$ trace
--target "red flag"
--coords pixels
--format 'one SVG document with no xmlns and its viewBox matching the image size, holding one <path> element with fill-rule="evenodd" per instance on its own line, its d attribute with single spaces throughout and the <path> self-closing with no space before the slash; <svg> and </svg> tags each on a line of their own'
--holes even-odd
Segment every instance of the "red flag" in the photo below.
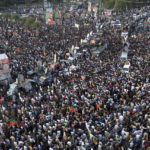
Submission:
<svg viewBox="0 0 150 150">
<path fill-rule="evenodd" d="M 15 120 L 11 120 L 8 125 L 10 127 L 17 126 L 17 122 Z"/>
</svg>

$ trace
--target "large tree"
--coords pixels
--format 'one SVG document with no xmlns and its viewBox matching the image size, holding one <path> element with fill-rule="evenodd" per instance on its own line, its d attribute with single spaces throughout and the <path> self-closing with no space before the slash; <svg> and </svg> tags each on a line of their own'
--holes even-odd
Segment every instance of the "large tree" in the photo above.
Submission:
<svg viewBox="0 0 150 150">
<path fill-rule="evenodd" d="M 41 2 L 44 0 L 0 0 L 0 6 L 10 6 L 18 4 L 29 4 Z"/>
<path fill-rule="evenodd" d="M 112 9 L 114 8 L 115 9 L 121 8 L 122 10 L 122 8 L 131 7 L 142 6 L 150 4 L 150 1 L 148 0 L 98 0 L 101 1 L 104 3 L 104 7 Z"/>
<path fill-rule="evenodd" d="M 146 5 L 149 3 L 150 5 L 150 0 L 96 0 L 99 2 L 103 2 L 104 6 L 104 7 L 109 8 L 119 8 L 131 6 L 139 6 L 137 5 L 141 6 Z M 9 6 L 22 3 L 23 4 L 30 4 L 34 2 L 34 3 L 43 2 L 43 0 L 0 0 L 0 6 Z M 59 3 L 65 1 L 63 0 L 46 0 L 51 2 L 54 3 Z M 68 2 L 72 0 L 67 0 Z"/>
</svg>

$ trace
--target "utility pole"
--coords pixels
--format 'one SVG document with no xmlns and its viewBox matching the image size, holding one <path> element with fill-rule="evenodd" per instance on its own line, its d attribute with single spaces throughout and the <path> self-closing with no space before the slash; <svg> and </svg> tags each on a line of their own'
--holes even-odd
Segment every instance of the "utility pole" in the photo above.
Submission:
<svg viewBox="0 0 150 150">
<path fill-rule="evenodd" d="M 43 5 L 44 15 L 44 19 L 46 22 L 46 12 L 47 4 L 47 0 L 43 0 Z"/>
<path fill-rule="evenodd" d="M 99 4 L 99 12 L 101 13 L 103 9 L 103 0 L 98 0 Z"/>
</svg>

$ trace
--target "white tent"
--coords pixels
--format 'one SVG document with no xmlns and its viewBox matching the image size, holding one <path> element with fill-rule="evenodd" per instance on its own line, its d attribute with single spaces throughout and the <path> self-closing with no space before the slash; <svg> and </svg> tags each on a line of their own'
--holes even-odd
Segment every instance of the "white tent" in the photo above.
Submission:
<svg viewBox="0 0 150 150">
<path fill-rule="evenodd" d="M 124 51 L 121 53 L 121 59 L 127 59 L 128 55 L 128 53 Z"/>
<path fill-rule="evenodd" d="M 10 83 L 10 87 L 7 93 L 9 96 L 13 95 L 17 90 L 17 84 L 16 83 L 12 83 L 11 85 Z"/>
<path fill-rule="evenodd" d="M 8 56 L 4 53 L 5 54 L 0 54 L 0 64 L 8 64 L 9 63 Z"/>
</svg>

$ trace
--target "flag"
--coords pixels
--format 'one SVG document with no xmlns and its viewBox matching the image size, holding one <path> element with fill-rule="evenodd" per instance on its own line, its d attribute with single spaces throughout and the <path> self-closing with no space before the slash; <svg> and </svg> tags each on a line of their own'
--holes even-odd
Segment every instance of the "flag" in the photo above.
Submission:
<svg viewBox="0 0 150 150">
<path fill-rule="evenodd" d="M 76 109 L 72 107 L 71 109 L 70 107 L 70 112 L 73 113 L 77 112 L 76 111 Z"/>
<path fill-rule="evenodd" d="M 4 101 L 4 97 L 0 97 L 0 105 L 2 105 Z"/>
<path fill-rule="evenodd" d="M 17 121 L 12 119 L 12 121 L 11 119 L 8 125 L 10 127 L 17 126 Z"/>
</svg>

